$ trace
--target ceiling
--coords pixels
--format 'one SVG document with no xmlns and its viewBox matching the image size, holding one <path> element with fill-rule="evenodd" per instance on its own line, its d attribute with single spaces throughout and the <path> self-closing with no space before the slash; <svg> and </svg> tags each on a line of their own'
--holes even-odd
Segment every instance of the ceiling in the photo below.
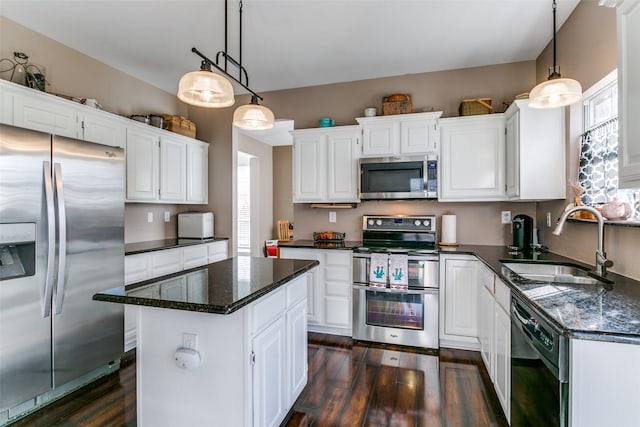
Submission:
<svg viewBox="0 0 640 427">
<path fill-rule="evenodd" d="M 249 74 L 249 87 L 259 92 L 433 71 L 506 63 L 535 59 L 552 38 L 551 0 L 243 0 L 242 61 Z M 0 0 L 0 14 L 38 32 L 166 91 L 175 93 L 178 80 L 184 73 L 199 68 L 200 59 L 190 50 L 195 46 L 212 60 L 224 47 L 224 0 Z M 238 1 L 229 0 L 228 53 L 238 60 Z M 558 0 L 558 29 L 580 0 Z"/>
</svg>

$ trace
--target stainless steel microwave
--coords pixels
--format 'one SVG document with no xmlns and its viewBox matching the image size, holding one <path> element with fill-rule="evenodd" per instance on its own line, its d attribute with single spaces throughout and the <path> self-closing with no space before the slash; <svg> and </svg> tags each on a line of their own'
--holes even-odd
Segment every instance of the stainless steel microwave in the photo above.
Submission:
<svg viewBox="0 0 640 427">
<path fill-rule="evenodd" d="M 363 158 L 359 159 L 360 172 L 359 191 L 360 200 L 403 199 L 437 199 L 437 156 L 433 155 L 384 157 L 378 158 Z"/>
</svg>

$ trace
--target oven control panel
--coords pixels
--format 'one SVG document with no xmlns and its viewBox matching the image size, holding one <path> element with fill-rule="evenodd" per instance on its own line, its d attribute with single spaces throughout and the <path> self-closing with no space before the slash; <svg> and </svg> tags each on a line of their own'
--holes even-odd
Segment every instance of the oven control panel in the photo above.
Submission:
<svg viewBox="0 0 640 427">
<path fill-rule="evenodd" d="M 363 230 L 374 231 L 401 231 L 430 232 L 434 233 L 436 230 L 436 216 L 365 216 L 363 218 Z"/>
</svg>

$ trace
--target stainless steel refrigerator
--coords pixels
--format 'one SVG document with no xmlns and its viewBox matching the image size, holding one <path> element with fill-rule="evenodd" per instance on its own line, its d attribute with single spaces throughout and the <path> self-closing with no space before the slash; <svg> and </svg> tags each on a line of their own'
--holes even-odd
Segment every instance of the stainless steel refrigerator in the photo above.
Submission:
<svg viewBox="0 0 640 427">
<path fill-rule="evenodd" d="M 123 307 L 118 304 L 107 304 L 91 300 L 94 292 L 124 285 L 124 188 L 125 166 L 123 149 L 80 141 L 0 124 L 0 424 L 22 412 L 28 411 L 117 367 L 123 350 Z"/>
</svg>

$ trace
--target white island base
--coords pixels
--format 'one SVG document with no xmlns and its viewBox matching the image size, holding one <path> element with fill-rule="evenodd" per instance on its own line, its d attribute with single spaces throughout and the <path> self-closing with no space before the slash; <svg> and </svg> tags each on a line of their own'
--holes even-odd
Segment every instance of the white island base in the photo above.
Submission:
<svg viewBox="0 0 640 427">
<path fill-rule="evenodd" d="M 215 314 L 146 306 L 139 306 L 137 361 L 137 425 L 141 427 L 184 426 L 256 426 L 264 427 L 280 425 L 306 384 L 307 378 L 307 274 L 304 274 L 249 304 L 230 314 Z M 179 366 L 175 359 L 176 350 L 186 345 L 195 346 L 200 358 L 199 366 L 188 369 Z M 197 334 L 195 345 L 193 339 L 184 334 Z"/>
</svg>

